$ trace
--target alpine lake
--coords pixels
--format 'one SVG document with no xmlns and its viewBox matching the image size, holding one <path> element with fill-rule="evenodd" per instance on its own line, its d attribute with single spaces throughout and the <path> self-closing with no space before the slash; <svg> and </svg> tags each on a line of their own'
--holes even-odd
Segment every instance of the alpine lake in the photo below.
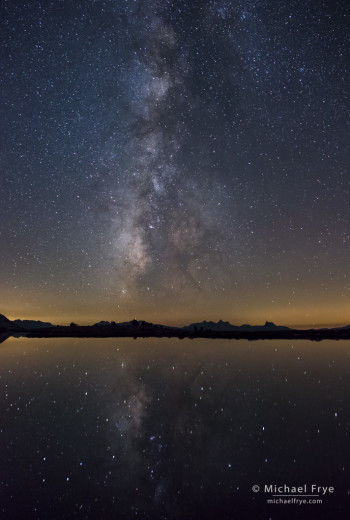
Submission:
<svg viewBox="0 0 350 520">
<path fill-rule="evenodd" d="M 261 341 L 207 339 L 127 338 L 90 339 L 79 338 L 33 339 L 12 337 L 0 344 L 0 518 L 8 520 L 101 519 L 201 520 L 248 519 L 349 519 L 350 503 L 350 341 L 267 340 Z"/>
</svg>

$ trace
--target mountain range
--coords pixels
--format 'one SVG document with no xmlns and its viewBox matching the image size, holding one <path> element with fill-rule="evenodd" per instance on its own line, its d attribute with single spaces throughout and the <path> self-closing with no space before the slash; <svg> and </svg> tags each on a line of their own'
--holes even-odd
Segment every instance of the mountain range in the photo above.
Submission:
<svg viewBox="0 0 350 520">
<path fill-rule="evenodd" d="M 277 326 L 272 322 L 266 321 L 264 325 L 253 325 L 246 324 L 238 326 L 225 321 L 219 320 L 218 322 L 208 321 L 197 322 L 183 327 L 172 327 L 134 319 L 130 321 L 121 323 L 102 321 L 89 326 L 80 326 L 72 323 L 68 326 L 57 326 L 47 322 L 17 319 L 12 321 L 0 313 L 0 334 L 7 336 L 14 334 L 24 334 L 37 337 L 116 337 L 121 336 L 132 337 L 157 337 L 172 336 L 181 338 L 186 337 L 202 337 L 262 339 L 275 338 L 302 338 L 319 340 L 325 338 L 342 339 L 350 339 L 350 325 L 342 327 L 304 330 L 294 329 L 284 326 Z"/>
<path fill-rule="evenodd" d="M 55 325 L 52 324 L 48 322 L 37 321 L 31 320 L 25 320 L 17 319 L 12 322 L 14 323 L 20 327 L 25 329 L 28 330 L 42 328 L 54 327 Z"/>
<path fill-rule="evenodd" d="M 292 330 L 288 327 L 278 326 L 271 322 L 266 321 L 264 325 L 258 325 L 254 326 L 246 324 L 239 326 L 233 325 L 226 321 L 219 320 L 218 322 L 208 321 L 210 322 L 205 321 L 198 323 L 194 323 L 187 326 L 183 327 L 183 330 L 188 331 L 219 331 L 223 332 L 236 331 L 267 331 L 288 330 Z"/>
</svg>

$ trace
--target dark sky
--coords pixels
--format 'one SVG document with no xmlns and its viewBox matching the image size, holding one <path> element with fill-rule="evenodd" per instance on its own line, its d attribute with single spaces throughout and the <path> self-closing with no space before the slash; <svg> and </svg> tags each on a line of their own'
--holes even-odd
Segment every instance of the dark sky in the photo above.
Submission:
<svg viewBox="0 0 350 520">
<path fill-rule="evenodd" d="M 176 1 L 161 0 L 1 1 L 1 71 L 0 294 L 1 312 L 11 318 L 49 319 L 54 322 L 141 319 L 172 324 L 184 324 L 201 319 L 224 319 L 236 324 L 272 321 L 299 326 L 350 323 L 349 90 L 349 4 L 348 0 Z"/>
</svg>

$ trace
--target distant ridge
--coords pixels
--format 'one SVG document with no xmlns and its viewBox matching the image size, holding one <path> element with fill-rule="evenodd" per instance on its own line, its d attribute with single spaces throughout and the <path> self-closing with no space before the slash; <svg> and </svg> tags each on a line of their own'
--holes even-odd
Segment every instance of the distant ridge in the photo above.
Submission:
<svg viewBox="0 0 350 520">
<path fill-rule="evenodd" d="M 196 331 L 196 330 L 225 332 L 234 331 L 273 331 L 292 330 L 288 327 L 282 326 L 278 326 L 271 322 L 266 321 L 264 325 L 258 326 L 260 325 L 254 326 L 246 324 L 239 326 L 233 325 L 226 321 L 219 320 L 218 322 L 208 321 L 210 322 L 205 321 L 198 323 L 193 323 L 183 328 L 183 330 L 190 331 Z"/>
<path fill-rule="evenodd" d="M 350 340 L 350 326 L 318 329 L 294 329 L 284 326 L 277 326 L 272 322 L 266 321 L 264 325 L 253 325 L 246 324 L 238 326 L 222 320 L 217 322 L 205 321 L 194 323 L 184 327 L 174 327 L 151 323 L 143 320 L 133 320 L 121 323 L 101 321 L 92 325 L 80 326 L 72 322 L 69 326 L 53 325 L 47 322 L 15 319 L 13 322 L 0 313 L 0 342 L 12 335 L 25 335 L 29 337 L 98 337 L 102 338 L 111 337 L 176 337 L 180 339 L 187 338 L 199 338 L 244 339 L 252 340 L 265 339 L 306 339 L 316 341 L 324 339 L 343 339 Z"/>
<path fill-rule="evenodd" d="M 13 323 L 27 330 L 30 329 L 46 328 L 55 326 L 48 322 L 43 322 L 39 320 L 38 321 L 32 320 L 25 320 L 17 319 L 10 323 Z"/>
</svg>

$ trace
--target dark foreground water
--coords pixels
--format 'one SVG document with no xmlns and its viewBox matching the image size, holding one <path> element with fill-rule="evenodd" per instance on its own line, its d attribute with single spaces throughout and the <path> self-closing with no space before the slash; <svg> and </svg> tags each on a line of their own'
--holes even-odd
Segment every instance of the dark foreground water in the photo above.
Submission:
<svg viewBox="0 0 350 520">
<path fill-rule="evenodd" d="M 156 339 L 10 339 L 0 344 L 0 517 L 6 519 L 127 519 L 132 518 L 197 520 L 214 519 L 349 519 L 350 503 L 350 402 L 350 342 L 245 341 Z M 306 500 L 323 500 L 313 504 L 268 504 L 267 500 L 281 501 L 312 494 L 319 497 L 302 497 Z M 334 492 L 315 490 L 313 485 L 334 487 Z M 253 492 L 252 486 L 259 486 L 259 491 Z M 291 486 L 304 488 L 295 492 Z"/>
</svg>

